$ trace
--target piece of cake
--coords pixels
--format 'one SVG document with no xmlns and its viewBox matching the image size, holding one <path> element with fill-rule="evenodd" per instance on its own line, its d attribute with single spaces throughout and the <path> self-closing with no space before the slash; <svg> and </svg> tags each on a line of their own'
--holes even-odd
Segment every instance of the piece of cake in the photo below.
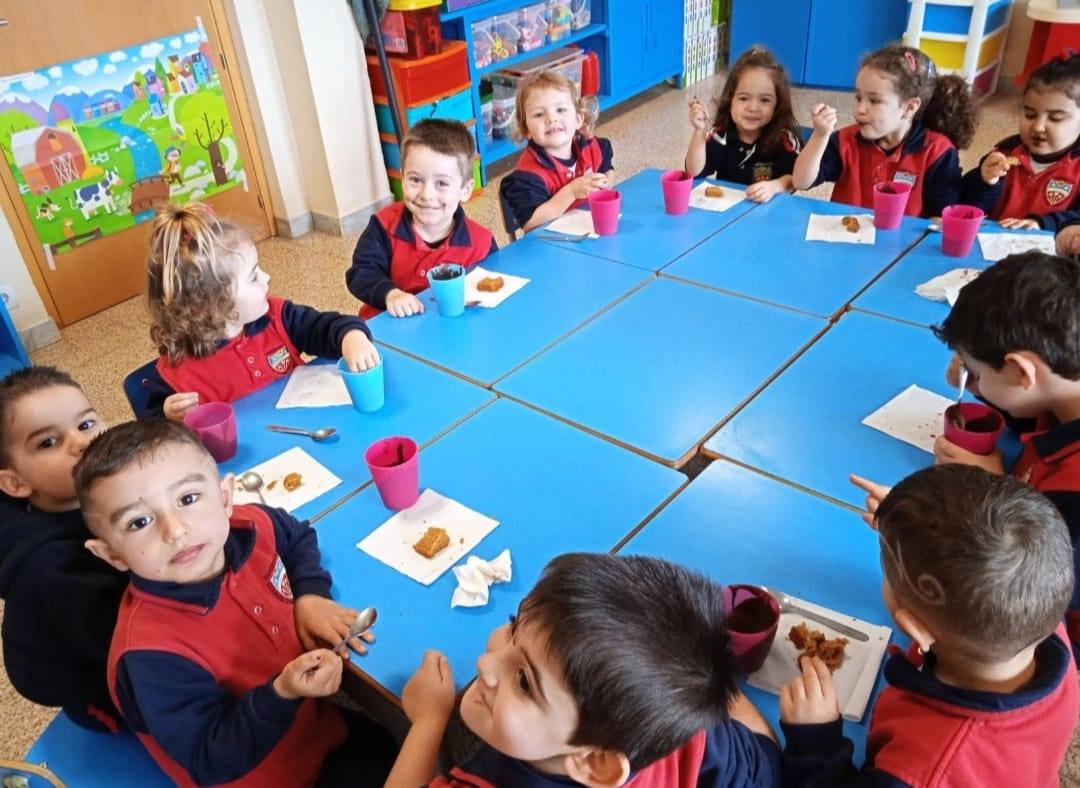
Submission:
<svg viewBox="0 0 1080 788">
<path fill-rule="evenodd" d="M 477 284 L 477 290 L 483 292 L 498 292 L 504 285 L 504 279 L 500 276 L 496 276 L 494 277 L 483 277 Z"/>
<path fill-rule="evenodd" d="M 801 652 L 796 659 L 797 665 L 803 656 L 812 657 L 816 656 L 823 661 L 832 674 L 843 662 L 846 647 L 848 640 L 842 637 L 831 640 L 826 639 L 825 634 L 818 630 L 812 630 L 803 622 L 791 628 L 788 634 L 788 638 Z"/>
<path fill-rule="evenodd" d="M 844 216 L 841 221 L 842 224 L 848 232 L 854 233 L 858 233 L 860 229 L 860 224 L 858 219 L 853 216 Z"/>
<path fill-rule="evenodd" d="M 301 486 L 303 482 L 301 474 L 294 472 L 286 475 L 282 480 L 282 485 L 287 492 L 292 492 Z"/>
<path fill-rule="evenodd" d="M 706 197 L 713 198 L 720 198 L 724 196 L 724 191 L 721 187 L 715 186 L 707 186 L 704 193 Z"/>
<path fill-rule="evenodd" d="M 1005 157 L 1003 164 L 1008 168 L 1015 166 L 1017 166 L 1021 163 L 1019 158 L 1014 156 Z"/>
<path fill-rule="evenodd" d="M 413 544 L 413 549 L 419 554 L 426 558 L 431 559 L 449 545 L 449 535 L 444 529 L 436 527 L 429 527 L 417 543 Z"/>
</svg>

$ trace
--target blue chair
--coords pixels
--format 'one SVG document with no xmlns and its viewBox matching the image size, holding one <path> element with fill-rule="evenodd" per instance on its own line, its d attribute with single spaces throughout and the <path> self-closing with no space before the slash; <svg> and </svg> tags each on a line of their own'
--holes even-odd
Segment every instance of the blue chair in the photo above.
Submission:
<svg viewBox="0 0 1080 788">
<path fill-rule="evenodd" d="M 149 384 L 149 377 L 157 362 L 156 359 L 141 366 L 126 376 L 123 382 L 123 389 L 136 418 L 141 419 L 147 415 L 150 397 Z"/>
<path fill-rule="evenodd" d="M 30 359 L 21 341 L 4 302 L 0 299 L 0 340 L 0 377 L 5 376 L 10 372 L 30 365 Z"/>
<path fill-rule="evenodd" d="M 95 732 L 77 726 L 61 712 L 52 722 L 27 754 L 26 761 L 32 764 L 45 764 L 50 772 L 68 785 L 83 788 L 115 788 L 119 786 L 131 786 L 141 788 L 166 788 L 173 784 L 152 759 L 135 735 L 128 731 L 112 734 Z"/>
</svg>

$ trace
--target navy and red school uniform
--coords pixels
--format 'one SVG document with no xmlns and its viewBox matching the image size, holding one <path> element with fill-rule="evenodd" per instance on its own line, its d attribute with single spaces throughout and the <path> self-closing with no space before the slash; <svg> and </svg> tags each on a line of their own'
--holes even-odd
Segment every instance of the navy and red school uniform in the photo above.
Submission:
<svg viewBox="0 0 1080 788">
<path fill-rule="evenodd" d="M 945 135 L 927 129 L 920 123 L 915 123 L 902 143 L 889 151 L 882 150 L 876 142 L 863 138 L 857 125 L 848 126 L 833 133 L 828 141 L 814 186 L 827 182 L 835 182 L 831 201 L 873 208 L 873 187 L 879 183 L 897 181 L 909 183 L 912 187 L 905 215 L 926 217 L 940 216 L 943 209 L 959 201 L 961 174 L 957 149 Z"/>
<path fill-rule="evenodd" d="M 365 320 L 386 309 L 386 297 L 394 288 L 415 294 L 428 288 L 427 272 L 441 264 L 457 264 L 467 268 L 481 261 L 499 248 L 490 230 L 466 216 L 461 206 L 455 211 L 451 234 L 440 242 L 429 244 L 415 232 L 411 215 L 404 203 L 399 202 L 386 207 L 373 216 L 354 249 L 351 266 L 346 274 L 346 283 L 350 292 L 364 303 L 359 313 Z"/>
<path fill-rule="evenodd" d="M 782 782 L 780 751 L 776 743 L 767 737 L 752 732 L 740 722 L 730 721 L 708 731 L 701 731 L 673 753 L 632 774 L 626 785 L 630 788 L 723 788 L 727 786 L 748 788 L 780 786 Z M 563 777 L 541 773 L 523 762 L 509 757 L 486 745 L 466 763 L 429 784 L 430 788 L 549 788 L 577 784 Z"/>
<path fill-rule="evenodd" d="M 792 173 L 801 146 L 799 140 L 789 133 L 784 133 L 774 145 L 763 145 L 760 139 L 752 143 L 744 142 L 733 127 L 728 131 L 717 128 L 712 131 L 705 148 L 705 164 L 695 178 L 712 177 L 736 183 L 749 185 L 761 181 L 772 180 Z"/>
<path fill-rule="evenodd" d="M 552 157 L 540 146 L 530 141 L 512 171 L 502 178 L 499 191 L 500 203 L 508 232 L 523 229 L 537 208 L 547 201 L 559 190 L 575 179 L 587 174 L 605 173 L 613 169 L 613 153 L 610 141 L 599 137 L 585 138 L 578 133 L 573 141 L 571 158 L 565 160 Z M 577 208 L 586 204 L 586 200 L 578 200 L 570 208 Z"/>
<path fill-rule="evenodd" d="M 985 184 L 980 172 L 982 162 L 963 177 L 961 202 L 982 208 L 989 218 L 997 220 L 1005 218 L 1028 218 L 1036 220 L 1042 228 L 1056 232 L 1069 224 L 1080 221 L 1080 138 L 1071 148 L 1048 157 L 1033 156 L 1023 144 L 1018 134 L 998 142 L 994 149 L 1019 160 L 995 185 Z"/>
<path fill-rule="evenodd" d="M 132 575 L 122 602 L 109 656 L 108 680 L 115 703 L 159 766 L 179 785 L 236 784 L 284 788 L 315 784 L 326 756 L 346 739 L 346 724 L 337 709 L 327 701 L 308 698 L 285 700 L 273 689 L 272 682 L 287 663 L 304 653 L 294 622 L 294 597 L 312 594 L 330 598 L 330 576 L 322 569 L 315 530 L 281 510 L 240 504 L 235 508 L 224 550 L 227 567 L 221 576 L 200 583 L 182 584 L 154 581 Z"/>
<path fill-rule="evenodd" d="M 25 698 L 42 706 L 61 707 L 70 719 L 85 728 L 113 732 L 125 726 L 110 697 L 106 680 L 107 657 L 121 599 L 127 584 L 127 576 L 89 553 L 83 545 L 90 536 L 80 510 L 52 513 L 40 511 L 24 500 L 0 494 L 0 598 L 5 602 L 1 637 L 5 669 L 14 688 Z"/>
<path fill-rule="evenodd" d="M 238 337 L 220 342 L 215 353 L 205 358 L 187 359 L 175 366 L 163 355 L 147 377 L 146 384 L 149 390 L 148 415 L 162 416 L 165 398 L 177 392 L 198 392 L 201 402 L 231 402 L 289 375 L 297 367 L 304 363 L 300 353 L 329 358 L 340 358 L 342 339 L 351 330 L 360 330 L 371 339 L 371 332 L 361 318 L 332 312 L 325 312 L 270 296 L 267 314 L 245 325 Z"/>
<path fill-rule="evenodd" d="M 876 701 L 870 722 L 865 765 L 860 772 L 852 765 L 853 743 L 843 736 L 841 720 L 818 725 L 793 725 L 781 723 L 786 738 L 785 761 L 785 785 L 839 788 L 843 786 L 1021 786 L 1039 788 L 1059 785 L 1058 772 L 1080 715 L 1080 702 L 1075 663 L 1061 628 L 1035 648 L 1036 673 L 1029 683 L 1010 694 L 962 689 L 948 685 L 935 678 L 933 652 L 920 659 L 915 645 L 906 656 L 897 649 L 887 659 L 883 673 L 888 684 Z"/>
</svg>

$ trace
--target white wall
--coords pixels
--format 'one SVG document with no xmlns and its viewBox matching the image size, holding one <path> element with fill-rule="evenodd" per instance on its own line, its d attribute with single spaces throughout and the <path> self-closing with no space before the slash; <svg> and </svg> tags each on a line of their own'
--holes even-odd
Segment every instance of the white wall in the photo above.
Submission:
<svg viewBox="0 0 1080 788">
<path fill-rule="evenodd" d="M 0 211 L 0 288 L 9 289 L 14 298 L 14 309 L 9 300 L 9 311 L 17 329 L 23 334 L 24 342 L 28 347 L 36 347 L 58 338 L 55 324 L 46 312 L 44 305 L 34 286 L 25 263 L 16 244 L 12 229 L 8 223 L 5 214 Z"/>
</svg>

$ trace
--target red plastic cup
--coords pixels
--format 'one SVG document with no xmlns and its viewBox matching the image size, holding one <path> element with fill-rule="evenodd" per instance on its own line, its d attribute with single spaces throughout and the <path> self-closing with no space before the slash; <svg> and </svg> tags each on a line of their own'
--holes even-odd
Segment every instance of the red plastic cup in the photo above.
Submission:
<svg viewBox="0 0 1080 788">
<path fill-rule="evenodd" d="M 884 230 L 893 230 L 899 227 L 907 205 L 911 190 L 911 184 L 898 181 L 891 181 L 875 184 L 873 191 L 874 224 L 876 228 Z"/>
<path fill-rule="evenodd" d="M 588 200 L 595 232 L 600 236 L 613 235 L 617 231 L 621 201 L 621 195 L 618 191 L 607 189 L 600 189 L 588 194 Z"/>
<path fill-rule="evenodd" d="M 776 599 L 760 587 L 751 585 L 728 585 L 723 590 L 723 609 L 731 647 L 737 660 L 748 675 L 762 666 L 773 644 L 779 624 L 780 606 Z"/>
<path fill-rule="evenodd" d="M 679 215 L 687 213 L 693 184 L 693 176 L 685 170 L 673 170 L 664 173 L 660 176 L 666 213 L 674 215 Z"/>
<path fill-rule="evenodd" d="M 945 208 L 942 213 L 942 250 L 945 255 L 957 257 L 964 257 L 969 254 L 975 241 L 980 224 L 985 217 L 985 213 L 981 209 L 966 205 L 954 205 Z"/>
<path fill-rule="evenodd" d="M 400 510 L 411 506 L 419 498 L 418 469 L 418 447 L 415 441 L 407 437 L 394 436 L 377 441 L 369 446 L 365 453 L 365 461 L 384 504 L 388 509 Z"/>
<path fill-rule="evenodd" d="M 220 463 L 232 458 L 237 454 L 237 426 L 234 409 L 229 403 L 219 402 L 211 402 L 194 408 L 185 415 L 183 421 L 196 435 L 214 459 Z"/>
<path fill-rule="evenodd" d="M 1004 419 L 1001 413 L 995 409 L 982 403 L 970 403 L 966 402 L 953 405 L 946 410 L 944 416 L 944 435 L 947 440 L 968 451 L 981 455 L 988 455 L 992 453 L 1005 426 Z M 955 415 L 958 409 L 966 425 L 962 428 L 956 424 Z"/>
</svg>

